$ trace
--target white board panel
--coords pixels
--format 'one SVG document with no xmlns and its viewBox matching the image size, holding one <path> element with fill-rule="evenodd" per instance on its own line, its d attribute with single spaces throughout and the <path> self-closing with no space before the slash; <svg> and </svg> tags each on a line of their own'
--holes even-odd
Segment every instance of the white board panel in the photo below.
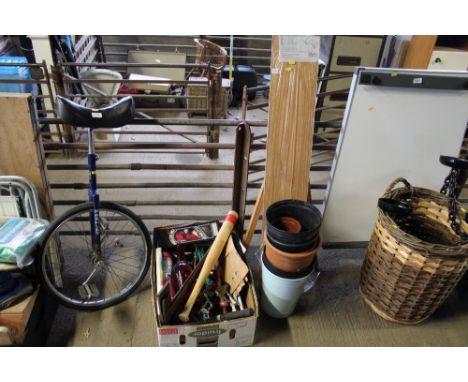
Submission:
<svg viewBox="0 0 468 382">
<path fill-rule="evenodd" d="M 457 81 L 466 84 L 468 80 L 468 72 L 435 72 L 421 71 L 359 68 L 355 73 L 346 110 L 336 156 L 332 168 L 332 176 L 326 192 L 322 235 L 325 243 L 331 244 L 361 242 L 369 241 L 377 214 L 377 200 L 394 179 L 401 176 L 406 178 L 414 185 L 439 190 L 445 177 L 448 173 L 448 168 L 439 164 L 439 155 L 458 156 L 468 120 L 468 90 L 438 88 Z M 360 76 L 370 72 L 392 78 L 410 77 L 413 85 L 387 86 L 387 83 L 377 86 L 373 84 L 361 84 Z M 431 88 L 423 87 L 430 83 L 436 85 Z"/>
</svg>

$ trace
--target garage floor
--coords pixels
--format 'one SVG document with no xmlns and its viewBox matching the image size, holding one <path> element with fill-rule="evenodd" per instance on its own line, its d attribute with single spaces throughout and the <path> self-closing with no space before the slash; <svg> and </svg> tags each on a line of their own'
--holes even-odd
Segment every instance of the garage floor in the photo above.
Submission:
<svg viewBox="0 0 468 382">
<path fill-rule="evenodd" d="M 385 321 L 372 312 L 361 299 L 358 289 L 360 269 L 365 251 L 361 249 L 324 250 L 319 254 L 320 274 L 317 284 L 311 291 L 301 297 L 295 312 L 289 319 L 272 319 L 262 314 L 257 324 L 255 346 L 468 346 L 468 290 L 454 292 L 441 308 L 427 321 L 415 326 L 398 325 Z M 48 346 L 157 346 L 156 330 L 149 279 L 138 292 L 122 304 L 99 312 L 75 312 L 65 308 L 59 307 L 48 341 Z M 253 253 L 248 252 L 248 260 L 259 282 L 259 264 Z"/>
</svg>

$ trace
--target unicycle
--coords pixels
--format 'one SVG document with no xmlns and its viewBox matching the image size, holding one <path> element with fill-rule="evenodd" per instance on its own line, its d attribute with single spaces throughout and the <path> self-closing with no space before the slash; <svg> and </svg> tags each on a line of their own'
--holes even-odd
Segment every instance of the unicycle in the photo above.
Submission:
<svg viewBox="0 0 468 382">
<path fill-rule="evenodd" d="M 112 202 L 100 201 L 97 187 L 96 168 L 97 157 L 95 153 L 93 130 L 102 127 L 113 128 L 126 125 L 133 120 L 135 107 L 132 97 L 124 98 L 110 106 L 99 109 L 86 108 L 65 98 L 58 96 L 56 100 L 57 113 L 65 124 L 88 128 L 88 143 L 89 201 L 67 211 L 51 223 L 42 237 L 40 256 L 38 264 L 43 283 L 63 305 L 80 310 L 93 310 L 102 309 L 122 302 L 141 284 L 147 272 L 150 263 L 151 243 L 149 232 L 140 218 L 129 209 Z"/>
</svg>

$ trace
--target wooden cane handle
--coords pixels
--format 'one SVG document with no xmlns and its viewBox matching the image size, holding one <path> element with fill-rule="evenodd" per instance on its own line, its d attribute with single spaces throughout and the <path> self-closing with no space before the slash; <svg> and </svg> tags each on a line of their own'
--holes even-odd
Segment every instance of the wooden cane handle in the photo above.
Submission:
<svg viewBox="0 0 468 382">
<path fill-rule="evenodd" d="M 194 287 L 186 303 L 183 311 L 178 316 L 182 322 L 188 322 L 190 313 L 197 298 L 203 286 L 206 279 L 209 275 L 211 271 L 215 266 L 218 259 L 230 235 L 237 220 L 238 216 L 237 212 L 231 210 L 227 215 L 219 232 L 210 248 Z"/>
</svg>

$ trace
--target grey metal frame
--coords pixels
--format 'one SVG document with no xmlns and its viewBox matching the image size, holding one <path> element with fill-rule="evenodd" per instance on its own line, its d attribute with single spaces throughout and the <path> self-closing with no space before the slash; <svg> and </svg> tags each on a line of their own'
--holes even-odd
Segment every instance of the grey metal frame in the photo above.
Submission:
<svg viewBox="0 0 468 382">
<path fill-rule="evenodd" d="M 27 217 L 34 219 L 41 219 L 39 199 L 37 191 L 33 183 L 24 177 L 18 176 L 0 176 L 0 189 L 4 191 L 8 191 L 10 195 L 19 196 Z"/>
</svg>

